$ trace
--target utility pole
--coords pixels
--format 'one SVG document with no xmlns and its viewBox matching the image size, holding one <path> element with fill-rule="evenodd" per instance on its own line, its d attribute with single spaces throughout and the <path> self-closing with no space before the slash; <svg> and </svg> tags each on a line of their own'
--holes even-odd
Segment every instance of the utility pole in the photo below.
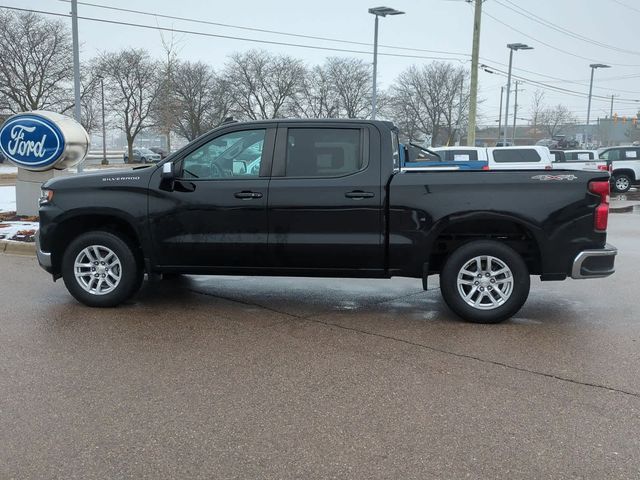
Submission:
<svg viewBox="0 0 640 480">
<path fill-rule="evenodd" d="M 78 32 L 78 25 L 77 0 L 71 0 L 71 5 L 72 9 L 71 13 L 72 19 L 72 37 L 73 59 L 74 89 L 75 102 L 74 109 L 74 114 L 75 120 L 79 123 L 81 123 L 81 110 L 80 77 L 79 47 Z M 83 170 L 82 162 L 80 162 L 77 167 L 77 172 L 82 172 Z"/>
<path fill-rule="evenodd" d="M 611 97 L 610 114 L 609 118 L 612 119 L 613 115 L 613 108 L 614 100 L 614 96 L 612 93 Z"/>
<path fill-rule="evenodd" d="M 475 0 L 475 7 L 473 33 L 472 56 L 470 87 L 470 95 L 469 116 L 467 142 L 467 146 L 475 146 L 476 128 L 477 102 L 478 78 L 478 64 L 479 56 L 480 36 L 482 9 L 482 4 L 484 0 Z"/>
<path fill-rule="evenodd" d="M 517 105 L 518 97 L 518 86 L 519 82 L 517 81 L 513 83 L 515 83 L 514 104 L 514 116 L 513 120 L 512 139 L 512 144 L 515 145 L 516 129 L 517 116 L 518 104 Z"/>
<path fill-rule="evenodd" d="M 498 129 L 497 142 L 499 141 L 502 127 L 502 110 L 503 104 L 504 86 L 501 86 L 500 103 L 500 105 L 499 110 L 500 110 L 498 123 Z"/>
</svg>

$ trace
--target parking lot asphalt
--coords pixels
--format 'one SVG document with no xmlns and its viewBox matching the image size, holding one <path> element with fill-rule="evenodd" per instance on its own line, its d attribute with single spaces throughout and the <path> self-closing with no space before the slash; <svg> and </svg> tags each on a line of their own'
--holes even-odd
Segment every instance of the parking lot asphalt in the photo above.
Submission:
<svg viewBox="0 0 640 480">
<path fill-rule="evenodd" d="M 435 277 L 426 293 L 416 279 L 371 280 L 222 277 L 188 277 L 146 283 L 139 295 L 124 307 L 113 309 L 89 309 L 71 299 L 61 282 L 53 283 L 32 257 L 0 256 L 0 479 L 209 478 L 598 478 L 638 478 L 640 465 L 640 329 L 638 273 L 640 265 L 640 215 L 633 209 L 610 218 L 609 241 L 620 249 L 615 276 L 603 280 L 533 283 L 530 298 L 516 318 L 499 325 L 477 325 L 461 322 L 442 304 Z"/>
</svg>

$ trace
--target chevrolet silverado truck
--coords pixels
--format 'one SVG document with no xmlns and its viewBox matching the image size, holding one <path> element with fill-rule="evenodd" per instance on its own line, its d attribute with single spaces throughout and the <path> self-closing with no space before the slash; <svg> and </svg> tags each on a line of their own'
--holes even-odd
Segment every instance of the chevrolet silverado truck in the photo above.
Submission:
<svg viewBox="0 0 640 480">
<path fill-rule="evenodd" d="M 138 291 L 146 274 L 199 274 L 391 278 L 397 276 L 420 278 L 426 290 L 428 276 L 440 274 L 440 291 L 449 308 L 465 320 L 493 324 L 516 314 L 529 294 L 531 274 L 545 281 L 605 277 L 613 273 L 616 249 L 605 242 L 609 205 L 609 173 L 570 171 L 427 171 L 401 168 L 398 131 L 390 122 L 355 120 L 276 120 L 226 124 L 195 140 L 155 165 L 54 179 L 43 184 L 37 245 L 38 263 L 56 279 L 62 278 L 69 292 L 80 302 L 93 307 L 112 307 L 128 300 Z"/>
</svg>

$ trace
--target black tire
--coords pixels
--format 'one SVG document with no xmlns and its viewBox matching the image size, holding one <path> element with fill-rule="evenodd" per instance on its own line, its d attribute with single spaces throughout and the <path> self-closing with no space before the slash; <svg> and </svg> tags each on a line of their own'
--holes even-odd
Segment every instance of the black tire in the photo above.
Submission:
<svg viewBox="0 0 640 480">
<path fill-rule="evenodd" d="M 104 231 L 93 231 L 82 234 L 72 241 L 65 251 L 62 260 L 62 274 L 65 285 L 74 298 L 85 305 L 93 307 L 114 307 L 126 301 L 137 292 L 142 283 L 144 273 L 131 245 L 118 235 Z M 91 293 L 81 285 L 81 281 L 94 281 L 91 277 L 95 275 L 89 268 L 94 269 L 94 267 L 83 267 L 85 274 L 80 281 L 76 279 L 74 262 L 85 248 L 98 245 L 99 254 L 107 254 L 109 249 L 119 261 L 119 266 L 114 267 L 112 272 L 119 274 L 119 282 L 107 277 L 114 282 L 114 288 L 109 285 L 105 289 L 113 289 L 101 294 Z M 90 266 L 97 257 L 92 248 L 90 262 L 86 263 L 89 258 L 85 256 L 82 264 Z M 101 274 L 96 272 L 100 276 L 105 275 L 104 269 Z M 105 281 L 96 287 L 100 289 Z M 97 278 L 98 283 L 101 278 Z"/>
<path fill-rule="evenodd" d="M 626 193 L 630 189 L 632 184 L 632 180 L 630 176 L 626 174 L 615 174 L 613 180 L 613 188 L 615 192 L 622 193 Z"/>
<path fill-rule="evenodd" d="M 475 323 L 498 323 L 511 317 L 518 312 L 527 299 L 530 288 L 530 276 L 526 265 L 521 256 L 510 247 L 499 242 L 490 240 L 480 240 L 463 245 L 453 252 L 447 260 L 440 274 L 440 287 L 443 298 L 451 310 L 465 320 Z M 498 259 L 489 261 L 493 267 L 499 267 L 495 272 L 501 270 L 499 261 L 510 270 L 512 281 L 509 285 L 507 272 L 495 276 L 480 272 L 481 277 L 476 278 L 476 269 L 472 266 L 467 270 L 475 275 L 462 274 L 462 269 L 477 258 L 485 256 L 489 256 Z M 462 293 L 469 294 L 473 288 L 477 288 L 468 301 L 473 301 L 481 297 L 479 307 L 471 306 L 464 297 Z M 498 290 L 506 289 L 510 292 L 506 300 L 501 300 Z M 460 273 L 462 282 L 471 282 L 474 284 L 458 286 L 458 277 Z M 492 271 L 491 267 L 486 268 L 487 262 L 485 258 L 481 272 Z M 498 282 L 485 285 L 484 282 Z"/>
</svg>

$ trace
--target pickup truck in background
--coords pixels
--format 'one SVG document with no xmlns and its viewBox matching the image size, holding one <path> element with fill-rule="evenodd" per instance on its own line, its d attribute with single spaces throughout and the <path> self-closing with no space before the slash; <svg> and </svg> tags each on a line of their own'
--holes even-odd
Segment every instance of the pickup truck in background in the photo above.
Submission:
<svg viewBox="0 0 640 480">
<path fill-rule="evenodd" d="M 69 292 L 81 303 L 97 307 L 113 307 L 134 296 L 147 274 L 269 275 L 386 278 L 401 276 L 421 279 L 426 290 L 428 276 L 440 274 L 440 289 L 445 302 L 457 315 L 472 322 L 495 323 L 515 315 L 528 297 L 531 274 L 546 280 L 597 278 L 613 274 L 616 249 L 606 243 L 610 175 L 606 172 L 547 172 L 543 170 L 457 171 L 417 171 L 401 168 L 401 149 L 396 128 L 390 122 L 357 120 L 273 120 L 223 125 L 195 140 L 156 165 L 52 179 L 43 186 L 37 247 L 38 262 L 57 279 L 62 277 Z"/>
<path fill-rule="evenodd" d="M 407 159 L 403 164 L 406 168 L 429 167 L 454 167 L 459 170 L 496 170 L 543 169 L 550 170 L 552 166 L 552 157 L 547 147 L 538 146 L 494 147 L 489 148 L 460 146 L 452 147 L 436 147 L 428 149 L 410 143 Z"/>
<path fill-rule="evenodd" d="M 625 146 L 623 147 L 606 147 L 598 150 L 600 159 L 606 162 L 612 176 L 612 186 L 613 190 L 619 193 L 625 193 L 634 185 L 640 184 L 640 146 Z"/>
<path fill-rule="evenodd" d="M 606 171 L 608 170 L 607 162 L 600 160 L 598 152 L 594 150 L 550 150 L 553 160 L 553 169 L 568 170 L 592 170 L 596 169 Z"/>
</svg>

